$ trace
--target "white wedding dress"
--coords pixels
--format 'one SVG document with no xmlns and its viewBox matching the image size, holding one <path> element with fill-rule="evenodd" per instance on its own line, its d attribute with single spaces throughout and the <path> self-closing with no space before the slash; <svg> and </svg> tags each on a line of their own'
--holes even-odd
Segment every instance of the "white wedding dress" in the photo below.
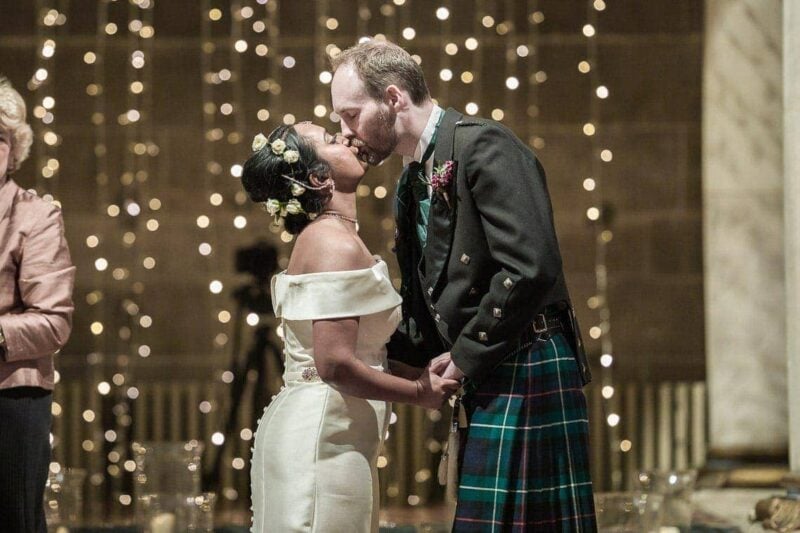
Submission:
<svg viewBox="0 0 800 533">
<path fill-rule="evenodd" d="M 342 394 L 319 379 L 315 368 L 311 320 L 360 317 L 355 357 L 382 372 L 386 367 L 386 343 L 400 321 L 400 297 L 391 284 L 386 263 L 379 261 L 370 269 L 297 275 L 279 274 L 272 279 L 272 297 L 275 314 L 282 322 L 285 360 L 284 387 L 264 411 L 256 433 L 251 468 L 253 532 L 304 532 L 353 533 L 378 531 L 378 479 L 376 463 L 390 417 L 390 405 L 383 401 L 365 400 Z"/>
</svg>

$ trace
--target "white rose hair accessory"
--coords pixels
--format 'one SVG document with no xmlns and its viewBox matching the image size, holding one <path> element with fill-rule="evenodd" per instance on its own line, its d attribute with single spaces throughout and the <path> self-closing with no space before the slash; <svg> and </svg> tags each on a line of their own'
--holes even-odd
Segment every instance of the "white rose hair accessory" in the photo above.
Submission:
<svg viewBox="0 0 800 533">
<path fill-rule="evenodd" d="M 259 133 L 254 138 L 252 142 L 251 148 L 254 153 L 260 150 L 268 144 L 268 139 L 263 134 Z"/>
<path fill-rule="evenodd" d="M 267 201 L 262 203 L 264 210 L 271 215 L 275 216 L 280 213 L 281 207 L 281 202 L 275 199 L 270 199 Z"/>
<path fill-rule="evenodd" d="M 293 164 L 299 161 L 299 152 L 295 150 L 286 150 L 283 154 L 284 161 L 289 164 Z"/>
<path fill-rule="evenodd" d="M 330 189 L 334 182 L 330 179 L 330 185 L 326 184 L 321 186 L 313 186 L 309 184 L 305 184 L 287 175 L 281 175 L 281 178 L 291 182 L 291 191 L 293 198 L 283 202 L 277 199 L 271 198 L 266 201 L 260 203 L 263 209 L 270 215 L 274 217 L 275 224 L 279 224 L 280 218 L 290 215 L 294 215 L 305 214 L 311 220 L 317 219 L 317 213 L 310 213 L 306 212 L 297 198 L 306 192 L 307 189 L 316 190 L 321 190 Z"/>
<path fill-rule="evenodd" d="M 292 183 L 291 188 L 291 192 L 294 197 L 296 197 L 300 196 L 305 193 L 306 189 L 304 185 L 302 185 L 299 183 Z"/>
<path fill-rule="evenodd" d="M 298 200 L 293 198 L 286 202 L 286 210 L 288 214 L 297 215 L 295 214 L 305 213 L 302 206 Z"/>
<path fill-rule="evenodd" d="M 304 183 L 291 176 L 301 171 L 293 166 L 298 163 L 304 166 L 300 161 L 300 150 L 290 148 L 284 139 L 278 138 L 270 142 L 269 138 L 260 133 L 253 138 L 251 147 L 254 152 L 259 151 L 269 145 L 271 153 L 280 157 L 283 161 L 291 166 L 291 170 L 286 174 L 280 174 L 280 178 L 290 181 L 290 191 L 292 198 L 283 201 L 276 198 L 269 198 L 265 201 L 259 203 L 264 211 L 274 217 L 274 223 L 279 225 L 280 219 L 290 215 L 306 215 L 310 221 L 317 218 L 317 213 L 307 213 L 298 198 L 308 190 L 323 191 L 327 190 L 332 192 L 334 188 L 334 183 L 332 179 L 327 180 L 325 184 L 320 186 L 314 186 L 309 183 Z"/>
<path fill-rule="evenodd" d="M 276 155 L 282 155 L 286 147 L 285 141 L 281 139 L 276 139 L 270 144 L 272 152 Z"/>
</svg>

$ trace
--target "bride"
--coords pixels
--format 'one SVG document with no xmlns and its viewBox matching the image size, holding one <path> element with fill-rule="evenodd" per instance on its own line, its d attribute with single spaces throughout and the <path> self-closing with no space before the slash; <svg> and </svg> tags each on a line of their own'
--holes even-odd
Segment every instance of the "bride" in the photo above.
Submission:
<svg viewBox="0 0 800 533">
<path fill-rule="evenodd" d="M 460 386 L 457 381 L 442 379 L 429 368 L 423 370 L 392 361 L 388 372 L 385 345 L 401 319 L 400 298 L 392 286 L 386 263 L 371 255 L 358 235 L 355 191 L 368 167 L 356 157 L 356 147 L 348 147 L 318 124 L 304 123 L 279 127 L 267 137 L 260 134 L 253 140 L 253 154 L 244 165 L 242 181 L 248 195 L 297 238 L 286 270 L 272 279 L 273 308 L 283 327 L 285 363 L 284 388 L 263 413 L 256 436 L 251 468 L 253 531 L 374 532 L 378 530 L 378 479 L 376 462 L 390 416 L 389 402 L 402 402 L 436 409 Z"/>
</svg>

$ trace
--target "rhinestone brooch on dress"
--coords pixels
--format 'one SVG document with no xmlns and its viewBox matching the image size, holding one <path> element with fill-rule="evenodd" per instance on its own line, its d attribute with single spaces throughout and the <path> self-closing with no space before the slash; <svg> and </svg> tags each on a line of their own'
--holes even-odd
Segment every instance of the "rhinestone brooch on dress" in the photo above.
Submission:
<svg viewBox="0 0 800 533">
<path fill-rule="evenodd" d="M 315 382 L 322 381 L 318 374 L 316 367 L 309 367 L 304 369 L 303 370 L 301 376 L 304 381 L 309 382 Z"/>
</svg>

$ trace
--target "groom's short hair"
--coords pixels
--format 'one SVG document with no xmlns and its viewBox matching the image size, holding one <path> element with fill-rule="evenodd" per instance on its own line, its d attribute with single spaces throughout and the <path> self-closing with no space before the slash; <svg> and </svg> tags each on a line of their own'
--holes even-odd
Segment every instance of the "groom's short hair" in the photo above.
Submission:
<svg viewBox="0 0 800 533">
<path fill-rule="evenodd" d="M 347 64 L 352 65 L 364 83 L 367 93 L 376 100 L 383 101 L 386 86 L 395 85 L 408 92 L 414 104 L 419 105 L 430 98 L 429 92 L 422 69 L 409 53 L 394 43 L 370 39 L 347 49 L 331 59 L 332 68 L 334 72 L 341 66 Z"/>
</svg>

